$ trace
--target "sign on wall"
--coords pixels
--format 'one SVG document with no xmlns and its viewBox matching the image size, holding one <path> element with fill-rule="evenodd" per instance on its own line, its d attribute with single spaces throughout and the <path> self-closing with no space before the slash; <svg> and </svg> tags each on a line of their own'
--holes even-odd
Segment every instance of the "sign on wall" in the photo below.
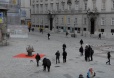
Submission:
<svg viewBox="0 0 114 78">
<path fill-rule="evenodd" d="M 1 11 L 0 16 L 0 23 L 3 23 L 3 13 Z"/>
</svg>

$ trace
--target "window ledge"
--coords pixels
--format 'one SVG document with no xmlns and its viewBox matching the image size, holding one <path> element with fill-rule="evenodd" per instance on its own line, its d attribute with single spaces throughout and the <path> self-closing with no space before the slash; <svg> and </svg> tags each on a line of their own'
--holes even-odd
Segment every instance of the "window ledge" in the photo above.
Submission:
<svg viewBox="0 0 114 78">
<path fill-rule="evenodd" d="M 106 25 L 102 25 L 100 26 L 104 26 Z"/>
</svg>

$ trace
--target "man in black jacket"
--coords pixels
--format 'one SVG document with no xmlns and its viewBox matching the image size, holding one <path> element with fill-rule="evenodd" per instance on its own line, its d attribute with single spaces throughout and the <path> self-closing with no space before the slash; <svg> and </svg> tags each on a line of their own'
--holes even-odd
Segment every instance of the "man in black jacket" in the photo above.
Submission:
<svg viewBox="0 0 114 78">
<path fill-rule="evenodd" d="M 63 53 L 66 49 L 66 44 L 64 42 L 63 47 Z"/>
<path fill-rule="evenodd" d="M 39 56 L 38 52 L 35 58 L 37 63 L 37 66 L 39 66 L 40 55 Z"/>
<path fill-rule="evenodd" d="M 107 54 L 108 61 L 107 60 L 106 64 L 109 63 L 110 66 L 111 64 L 110 65 L 110 60 L 111 56 L 109 51 Z"/>
<path fill-rule="evenodd" d="M 60 58 L 60 54 L 59 50 L 55 53 L 56 57 L 56 65 L 58 61 L 59 64 L 60 63 L 59 56 Z"/>
<path fill-rule="evenodd" d="M 49 73 L 50 71 L 51 61 L 49 59 L 45 58 L 43 60 L 43 64 L 44 68 L 43 66 L 43 71 L 46 71 L 46 67 L 48 70 Z"/>
<path fill-rule="evenodd" d="M 65 50 L 62 55 L 63 55 L 63 63 L 67 62 L 66 61 L 67 53 Z"/>
<path fill-rule="evenodd" d="M 83 55 L 83 47 L 81 46 L 79 50 L 79 51 L 81 54 L 82 57 Z"/>
</svg>

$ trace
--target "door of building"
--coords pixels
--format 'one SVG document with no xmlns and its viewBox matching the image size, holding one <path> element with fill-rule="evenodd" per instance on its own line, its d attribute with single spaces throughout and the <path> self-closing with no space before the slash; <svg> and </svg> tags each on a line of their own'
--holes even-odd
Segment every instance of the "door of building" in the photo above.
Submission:
<svg viewBox="0 0 114 78">
<path fill-rule="evenodd" d="M 94 34 L 95 28 L 95 19 L 93 18 L 92 17 L 90 21 L 91 21 L 90 33 L 93 34 Z"/>
</svg>

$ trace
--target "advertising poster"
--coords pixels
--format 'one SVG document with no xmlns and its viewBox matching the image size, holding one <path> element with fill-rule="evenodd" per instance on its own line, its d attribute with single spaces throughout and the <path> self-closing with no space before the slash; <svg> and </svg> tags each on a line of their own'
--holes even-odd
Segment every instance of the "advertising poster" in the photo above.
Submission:
<svg viewBox="0 0 114 78">
<path fill-rule="evenodd" d="M 3 23 L 3 13 L 0 13 L 0 23 Z"/>
</svg>

